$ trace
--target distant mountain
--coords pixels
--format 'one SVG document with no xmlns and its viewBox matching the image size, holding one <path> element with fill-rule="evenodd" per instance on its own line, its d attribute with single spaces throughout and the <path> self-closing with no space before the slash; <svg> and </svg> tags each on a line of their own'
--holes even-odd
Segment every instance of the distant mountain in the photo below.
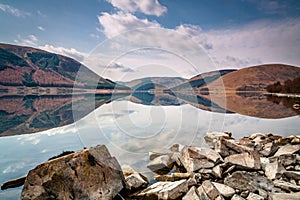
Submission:
<svg viewBox="0 0 300 200">
<path fill-rule="evenodd" d="M 98 89 L 113 89 L 119 85 L 107 79 L 102 78 L 82 64 L 68 57 L 33 48 L 0 43 L 0 86 L 25 86 L 32 87 L 36 86 L 49 87 L 70 87 Z M 76 79 L 78 72 L 81 75 Z M 122 86 L 119 88 L 128 89 Z"/>
<path fill-rule="evenodd" d="M 134 90 L 141 90 L 160 89 L 165 89 L 174 87 L 183 83 L 187 80 L 186 79 L 179 77 L 145 77 L 147 78 L 142 78 L 133 80 L 128 82 L 120 82 L 120 84 L 122 84 L 133 89 Z"/>
<path fill-rule="evenodd" d="M 219 70 L 203 73 L 195 76 L 187 80 L 183 83 L 172 88 L 172 90 L 185 90 L 189 91 L 190 88 L 194 88 L 192 89 L 194 90 L 198 88 L 203 87 L 217 79 L 223 76 L 232 72 L 236 71 L 236 69 L 227 69 L 225 70 Z"/>
<path fill-rule="evenodd" d="M 227 74 L 221 77 L 221 81 L 219 80 L 214 81 L 208 84 L 207 87 L 210 90 L 220 90 L 224 87 L 227 92 L 232 91 L 232 92 L 241 91 L 265 91 L 267 85 L 273 84 L 279 81 L 282 83 L 287 80 L 291 80 L 296 78 L 300 76 L 300 68 L 293 66 L 281 64 L 267 64 L 265 65 L 260 65 L 251 67 L 243 68 L 239 70 Z"/>
<path fill-rule="evenodd" d="M 288 80 L 292 80 L 300 76 L 300 68 L 293 66 L 281 64 L 268 64 L 266 65 L 260 65 L 241 69 L 227 74 L 201 88 L 196 93 L 198 96 L 206 88 L 210 95 L 210 99 L 215 103 L 227 110 L 244 115 L 263 118 L 283 118 L 298 115 L 298 112 L 289 105 L 291 103 L 285 103 L 285 101 L 280 101 L 276 104 L 270 100 L 270 98 L 264 95 L 267 91 L 266 89 L 268 85 L 273 84 L 279 81 L 279 82 L 283 83 Z"/>
</svg>

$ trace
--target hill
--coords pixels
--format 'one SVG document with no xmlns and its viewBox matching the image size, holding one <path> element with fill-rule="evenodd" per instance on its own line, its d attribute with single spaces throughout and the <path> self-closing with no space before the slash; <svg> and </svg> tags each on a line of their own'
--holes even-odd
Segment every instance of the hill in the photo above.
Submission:
<svg viewBox="0 0 300 200">
<path fill-rule="evenodd" d="M 82 64 L 68 57 L 33 48 L 0 43 L 0 86 L 23 86 L 32 87 L 36 86 L 49 87 L 70 87 L 98 89 L 113 89 L 119 85 L 107 79 L 102 78 Z M 78 72 L 81 75 L 77 78 Z M 129 89 L 121 86 L 120 88 Z"/>
</svg>

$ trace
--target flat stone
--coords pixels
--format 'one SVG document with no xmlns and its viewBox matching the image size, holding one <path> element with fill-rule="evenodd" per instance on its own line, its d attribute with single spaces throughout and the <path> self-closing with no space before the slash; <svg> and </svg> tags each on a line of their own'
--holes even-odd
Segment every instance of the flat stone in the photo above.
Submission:
<svg viewBox="0 0 300 200">
<path fill-rule="evenodd" d="M 167 153 L 153 152 L 149 152 L 149 160 L 153 160 L 158 157 L 166 155 L 171 156 L 171 153 Z"/>
<path fill-rule="evenodd" d="M 274 186 L 273 182 L 266 178 L 266 177 L 249 174 L 248 172 L 240 171 L 236 171 L 231 175 L 226 177 L 224 181 L 224 184 L 238 190 L 243 191 L 255 192 L 256 191 L 260 188 L 267 191 L 271 191 L 272 190 Z"/>
<path fill-rule="evenodd" d="M 130 190 L 134 190 L 141 189 L 147 187 L 147 186 L 149 182 L 146 177 L 141 175 L 142 174 L 136 173 L 134 173 L 130 175 L 126 177 L 125 176 L 126 188 Z"/>
<path fill-rule="evenodd" d="M 275 180 L 274 183 L 275 186 L 281 188 L 285 190 L 292 191 L 300 191 L 300 186 L 298 186 L 294 184 L 284 181 L 280 180 Z"/>
<path fill-rule="evenodd" d="M 190 147 L 187 147 L 187 146 L 183 148 L 181 156 L 180 155 L 180 160 L 183 165 L 187 171 L 188 172 L 195 172 L 202 168 L 210 168 L 214 167 L 214 163 L 205 158 L 198 158 L 200 157 L 196 151 L 190 150 Z"/>
<path fill-rule="evenodd" d="M 279 162 L 275 161 L 274 162 L 266 164 L 265 169 L 265 174 L 267 178 L 272 179 L 277 179 L 281 177 L 283 173 L 283 172 L 287 171 L 285 169 Z"/>
<path fill-rule="evenodd" d="M 187 192 L 188 192 L 188 185 L 186 180 L 179 180 L 181 181 L 169 182 L 157 182 L 138 193 L 134 195 L 138 198 L 147 199 L 160 199 L 164 200 L 171 199 L 176 199 L 182 196 Z"/>
<path fill-rule="evenodd" d="M 232 188 L 226 185 L 220 183 L 212 182 L 212 183 L 217 189 L 220 193 L 221 195 L 227 198 L 228 198 L 232 197 L 235 193 L 235 189 Z"/>
<path fill-rule="evenodd" d="M 212 168 L 212 172 L 213 176 L 215 176 L 217 178 L 222 178 L 222 167 L 221 169 L 220 165 L 218 165 Z"/>
<path fill-rule="evenodd" d="M 210 199 L 218 199 L 222 200 L 224 199 L 219 191 L 211 181 L 207 180 L 203 182 L 201 186 L 202 186 L 203 189 L 207 195 Z"/>
<path fill-rule="evenodd" d="M 281 155 L 285 155 L 288 154 L 288 155 L 297 153 L 300 149 L 300 145 L 290 145 L 286 146 L 281 146 L 275 154 L 274 156 L 277 157 Z"/>
<path fill-rule="evenodd" d="M 50 199 L 112 199 L 124 188 L 125 184 L 124 177 L 120 166 L 116 159 L 112 157 L 106 147 L 104 145 L 98 146 L 87 149 L 61 157 L 49 161 L 39 165 L 33 169 L 29 171 L 21 195 L 20 199 L 25 200 Z"/>
<path fill-rule="evenodd" d="M 281 163 L 284 167 L 288 167 L 288 166 L 296 164 L 297 160 L 297 155 L 293 154 L 283 154 L 285 155 L 281 155 L 277 157 L 273 156 L 274 157 L 270 157 L 270 162 L 277 161 Z"/>
<path fill-rule="evenodd" d="M 222 157 L 215 151 L 211 149 L 203 147 L 202 148 L 198 147 L 187 147 L 189 152 L 189 154 L 191 158 L 202 159 L 207 159 L 215 163 L 216 164 L 223 161 Z"/>
<path fill-rule="evenodd" d="M 227 157 L 224 159 L 225 163 L 228 163 L 239 166 L 240 168 L 247 169 L 260 169 L 261 167 L 259 155 L 255 155 L 254 151 L 252 154 L 246 153 L 231 155 Z"/>
<path fill-rule="evenodd" d="M 246 199 L 249 200 L 264 200 L 264 197 L 263 197 L 259 195 L 254 193 L 250 193 Z"/>
<path fill-rule="evenodd" d="M 230 139 L 234 139 L 231 137 L 231 133 L 223 132 L 209 132 L 207 133 L 206 133 L 205 137 L 204 137 L 207 144 L 212 148 L 216 147 L 215 146 L 215 144 L 219 138 Z"/>
<path fill-rule="evenodd" d="M 215 151 L 219 153 L 220 155 L 224 157 L 234 154 L 249 152 L 251 152 L 255 149 L 250 147 L 249 147 L 238 144 L 237 141 L 233 140 L 228 140 L 221 138 L 220 139 L 219 138 L 215 144 Z"/>
<path fill-rule="evenodd" d="M 197 190 L 198 194 L 200 198 L 200 200 L 211 200 L 208 196 L 204 190 L 202 185 L 198 187 Z"/>
<path fill-rule="evenodd" d="M 182 199 L 183 200 L 200 200 L 200 198 L 197 190 L 195 186 L 191 187 L 190 189 Z"/>
<path fill-rule="evenodd" d="M 261 146 L 262 149 L 259 152 L 261 155 L 262 156 L 268 157 L 274 155 L 275 153 L 279 148 L 279 147 L 276 143 L 272 142 L 267 142 L 269 143 L 263 144 Z"/>
<path fill-rule="evenodd" d="M 285 171 L 284 174 L 286 176 L 297 181 L 299 181 L 300 179 L 300 171 Z"/>
<path fill-rule="evenodd" d="M 162 155 L 155 158 L 148 163 L 147 168 L 148 168 L 152 171 L 158 174 L 167 174 L 172 168 L 174 164 L 171 159 L 169 155 Z"/>
<path fill-rule="evenodd" d="M 300 192 L 295 192 L 297 193 L 274 193 L 270 194 L 271 199 L 274 200 L 299 200 L 300 194 Z"/>
<path fill-rule="evenodd" d="M 172 174 L 163 175 L 159 175 L 154 177 L 155 180 L 160 181 L 177 181 L 183 179 L 188 179 L 193 176 L 191 173 L 170 173 Z"/>
<path fill-rule="evenodd" d="M 236 194 L 235 193 L 231 199 L 232 200 L 246 200 L 244 198 Z"/>
</svg>

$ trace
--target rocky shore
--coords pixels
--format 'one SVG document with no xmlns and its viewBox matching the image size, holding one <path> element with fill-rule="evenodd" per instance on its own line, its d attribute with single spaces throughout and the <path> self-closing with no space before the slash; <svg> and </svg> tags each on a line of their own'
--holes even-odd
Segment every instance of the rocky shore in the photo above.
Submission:
<svg viewBox="0 0 300 200">
<path fill-rule="evenodd" d="M 293 200 L 300 199 L 300 136 L 283 137 L 270 134 L 255 134 L 239 139 L 234 139 L 230 133 L 211 132 L 206 134 L 205 139 L 208 147 L 184 146 L 177 144 L 173 145 L 168 152 L 149 152 L 148 168 L 156 174 L 150 182 L 146 177 L 129 166 L 121 167 L 116 159 L 112 157 L 105 146 L 97 146 L 50 160 L 38 166 L 30 171 L 26 178 L 20 199 L 26 200 L 43 199 L 171 199 L 198 200 L 220 200 L 224 199 L 239 200 L 245 199 L 250 200 Z"/>
</svg>

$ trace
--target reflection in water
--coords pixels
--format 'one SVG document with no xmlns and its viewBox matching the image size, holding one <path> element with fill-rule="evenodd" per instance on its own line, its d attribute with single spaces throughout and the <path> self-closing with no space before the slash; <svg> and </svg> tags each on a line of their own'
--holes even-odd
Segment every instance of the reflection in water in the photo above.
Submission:
<svg viewBox="0 0 300 200">
<path fill-rule="evenodd" d="M 225 95 L 221 94 L 189 95 L 178 91 L 172 92 L 171 90 L 161 91 L 150 90 L 148 91 L 143 90 L 141 91 L 134 91 L 131 95 L 118 93 L 112 94 L 82 95 L 52 95 L 36 96 L 32 95 L 22 96 L 4 96 L 0 98 L 0 135 L 3 136 L 32 133 L 66 125 L 79 120 L 97 108 L 105 104 L 118 99 L 123 98 L 135 103 L 152 106 L 178 106 L 188 104 L 203 110 L 227 114 L 234 113 L 260 118 L 265 118 L 274 119 L 295 116 L 300 114 L 299 108 L 300 98 L 277 97 L 266 95 L 262 93 L 252 92 L 244 92 L 230 93 Z"/>
</svg>

